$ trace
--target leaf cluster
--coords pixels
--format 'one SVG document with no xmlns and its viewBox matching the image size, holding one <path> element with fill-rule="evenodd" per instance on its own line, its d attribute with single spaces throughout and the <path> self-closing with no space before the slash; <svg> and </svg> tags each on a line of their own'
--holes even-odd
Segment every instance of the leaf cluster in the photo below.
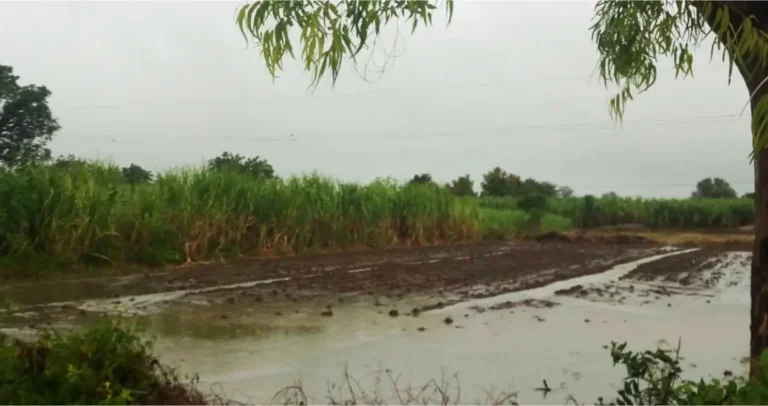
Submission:
<svg viewBox="0 0 768 406">
<path fill-rule="evenodd" d="M 403 19 L 411 23 L 412 32 L 420 25 L 431 25 L 437 5 L 425 0 L 341 0 L 335 1 L 319 0 L 295 1 L 259 0 L 241 7 L 237 16 L 237 23 L 246 41 L 253 39 L 259 45 L 268 71 L 274 79 L 283 67 L 283 61 L 287 54 L 295 59 L 294 44 L 289 34 L 289 29 L 296 27 L 300 32 L 301 57 L 306 71 L 311 72 L 312 78 L 311 87 L 316 87 L 324 74 L 330 71 L 334 84 L 337 79 L 345 56 L 353 60 L 374 39 L 380 35 L 382 27 L 394 20 Z M 453 12 L 453 0 L 446 0 L 446 13 L 450 22 Z"/>
</svg>

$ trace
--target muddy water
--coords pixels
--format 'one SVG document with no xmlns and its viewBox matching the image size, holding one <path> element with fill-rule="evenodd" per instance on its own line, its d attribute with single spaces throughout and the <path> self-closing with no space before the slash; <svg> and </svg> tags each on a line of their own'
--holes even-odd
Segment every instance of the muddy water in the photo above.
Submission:
<svg viewBox="0 0 768 406">
<path fill-rule="evenodd" d="M 415 316 L 390 317 L 385 309 L 361 302 L 348 302 L 333 306 L 333 317 L 320 317 L 321 305 L 310 303 L 290 306 L 274 304 L 253 308 L 237 305 L 211 305 L 205 301 L 205 291 L 136 296 L 115 301 L 92 301 L 75 304 L 78 308 L 90 310 L 137 308 L 136 303 L 145 303 L 143 323 L 157 336 L 156 349 L 163 361 L 180 367 L 183 372 L 200 373 L 203 386 L 232 399 L 252 403 L 268 403 L 277 390 L 300 381 L 311 404 L 352 399 L 343 375 L 345 365 L 354 380 L 352 386 L 358 403 L 377 397 L 396 404 L 398 395 L 384 370 L 388 368 L 405 398 L 405 387 L 419 387 L 432 379 L 448 382 L 444 386 L 452 400 L 459 395 L 453 375 L 458 373 L 461 403 L 483 403 L 503 392 L 517 391 L 520 403 L 562 404 L 569 395 L 581 402 L 594 402 L 599 396 L 612 397 L 623 371 L 613 368 L 605 345 L 614 341 L 628 341 L 631 347 L 642 349 L 656 346 L 662 339 L 674 345 L 681 339 L 685 370 L 691 377 L 708 376 L 721 377 L 725 369 L 739 374 L 743 368 L 740 361 L 748 352 L 748 270 L 742 261 L 729 261 L 727 269 L 711 269 L 725 274 L 714 288 L 664 297 L 654 301 L 631 297 L 622 302 L 555 296 L 555 291 L 577 285 L 586 286 L 610 283 L 639 286 L 641 282 L 617 281 L 637 265 L 682 252 L 675 252 L 621 265 L 605 273 L 555 283 L 536 289 L 466 302 Z M 558 304 L 549 308 L 518 307 L 487 311 L 496 304 L 527 299 L 549 300 Z M 546 397 L 536 390 L 545 378 L 552 390 Z M 184 300 L 149 311 L 153 305 L 184 296 Z M 417 305 L 418 297 L 397 305 L 402 309 Z M 75 317 L 59 320 L 62 324 L 86 322 Z M 738 260 L 746 253 L 729 253 Z"/>
<path fill-rule="evenodd" d="M 245 336 L 224 341 L 186 338 L 158 341 L 158 350 L 165 360 L 180 366 L 182 370 L 200 372 L 204 385 L 237 400 L 260 403 L 268 402 L 277 389 L 300 381 L 312 402 L 328 402 L 329 382 L 341 382 L 344 365 L 365 390 L 373 391 L 377 377 L 382 378 L 381 396 L 394 402 L 392 387 L 378 371 L 385 367 L 400 375 L 399 386 L 417 386 L 458 373 L 462 402 L 485 402 L 489 393 L 518 390 L 520 402 L 561 404 L 571 395 L 581 402 L 593 402 L 600 396 L 612 396 L 622 371 L 612 368 L 610 357 L 604 346 L 612 340 L 629 342 L 636 349 L 655 347 L 662 340 L 674 344 L 681 340 L 685 368 L 691 377 L 708 376 L 721 377 L 725 370 L 742 372 L 741 358 L 748 353 L 748 301 L 747 268 L 732 264 L 720 286 L 696 296 L 673 296 L 650 304 L 634 303 L 604 303 L 572 298 L 551 298 L 561 305 L 550 308 L 520 308 L 479 313 L 470 311 L 470 307 L 493 304 L 493 298 L 411 317 L 392 318 L 377 313 L 377 309 L 358 305 L 342 306 L 334 309 L 334 317 L 326 319 L 308 316 L 289 317 L 285 324 L 316 330 L 303 334 L 280 334 L 256 339 Z M 632 266 L 624 266 L 587 282 L 601 283 L 626 273 Z M 333 399 L 350 399 L 350 391 L 337 386 L 330 389 Z M 537 390 L 544 378 L 554 390 L 545 397 Z M 556 289 L 550 287 L 534 293 L 537 298 L 544 298 Z M 442 322 L 447 315 L 455 321 L 450 326 Z"/>
</svg>

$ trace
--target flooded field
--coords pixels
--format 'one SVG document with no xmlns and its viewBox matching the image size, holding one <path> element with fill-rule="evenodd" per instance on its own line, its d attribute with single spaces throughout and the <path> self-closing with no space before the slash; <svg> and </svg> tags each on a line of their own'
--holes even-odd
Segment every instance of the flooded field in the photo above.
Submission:
<svg viewBox="0 0 768 406">
<path fill-rule="evenodd" d="M 1 318 L 4 332 L 29 336 L 39 325 L 78 326 L 106 317 L 129 317 L 157 337 L 155 349 L 163 361 L 190 373 L 200 373 L 202 386 L 234 400 L 252 403 L 284 402 L 284 398 L 272 399 L 278 390 L 300 383 L 310 403 L 351 400 L 368 404 L 374 399 L 399 403 L 441 395 L 462 403 L 486 402 L 517 392 L 518 402 L 561 404 L 571 395 L 580 402 L 594 402 L 599 396 L 612 397 L 624 371 L 612 368 L 609 352 L 603 347 L 613 341 L 627 341 L 634 349 L 646 349 L 665 342 L 673 346 L 681 339 L 685 370 L 689 377 L 722 376 L 725 372 L 742 373 L 742 358 L 748 354 L 749 253 L 712 247 L 676 249 L 637 242 L 594 244 L 550 241 L 407 249 L 274 260 L 254 260 L 186 267 L 170 272 L 64 282 L 14 284 L 0 289 L 17 306 Z M 552 391 L 547 394 L 536 390 L 545 379 Z"/>
</svg>

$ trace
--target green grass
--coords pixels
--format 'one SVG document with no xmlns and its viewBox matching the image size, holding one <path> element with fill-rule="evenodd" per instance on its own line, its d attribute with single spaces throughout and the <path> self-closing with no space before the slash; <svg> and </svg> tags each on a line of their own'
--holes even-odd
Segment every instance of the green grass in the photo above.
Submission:
<svg viewBox="0 0 768 406">
<path fill-rule="evenodd" d="M 697 229 L 732 228 L 754 224 L 754 202 L 749 199 L 651 199 L 616 197 L 595 198 L 591 211 L 587 206 L 584 198 L 557 198 L 549 199 L 547 211 L 570 220 L 574 227 L 592 227 L 613 226 L 623 224 L 640 224 L 653 228 Z M 517 210 L 517 198 L 481 198 L 481 207 L 502 210 Z"/>
</svg>

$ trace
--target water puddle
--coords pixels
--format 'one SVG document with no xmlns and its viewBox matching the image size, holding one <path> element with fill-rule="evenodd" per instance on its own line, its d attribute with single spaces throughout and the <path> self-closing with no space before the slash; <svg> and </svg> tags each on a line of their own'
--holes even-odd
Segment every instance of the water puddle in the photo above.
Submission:
<svg viewBox="0 0 768 406">
<path fill-rule="evenodd" d="M 699 248 L 692 248 L 694 249 L 683 250 L 665 253 L 618 265 L 607 271 L 602 273 L 590 275 L 554 282 L 539 288 L 509 293 L 491 297 L 466 301 L 430 311 L 436 314 L 441 314 L 476 308 L 484 308 L 502 302 L 515 302 L 530 299 L 542 299 L 553 296 L 556 291 L 571 288 L 578 285 L 584 285 L 602 283 L 617 280 L 630 272 L 640 265 L 658 260 L 669 256 L 678 255 L 699 250 Z"/>
</svg>

